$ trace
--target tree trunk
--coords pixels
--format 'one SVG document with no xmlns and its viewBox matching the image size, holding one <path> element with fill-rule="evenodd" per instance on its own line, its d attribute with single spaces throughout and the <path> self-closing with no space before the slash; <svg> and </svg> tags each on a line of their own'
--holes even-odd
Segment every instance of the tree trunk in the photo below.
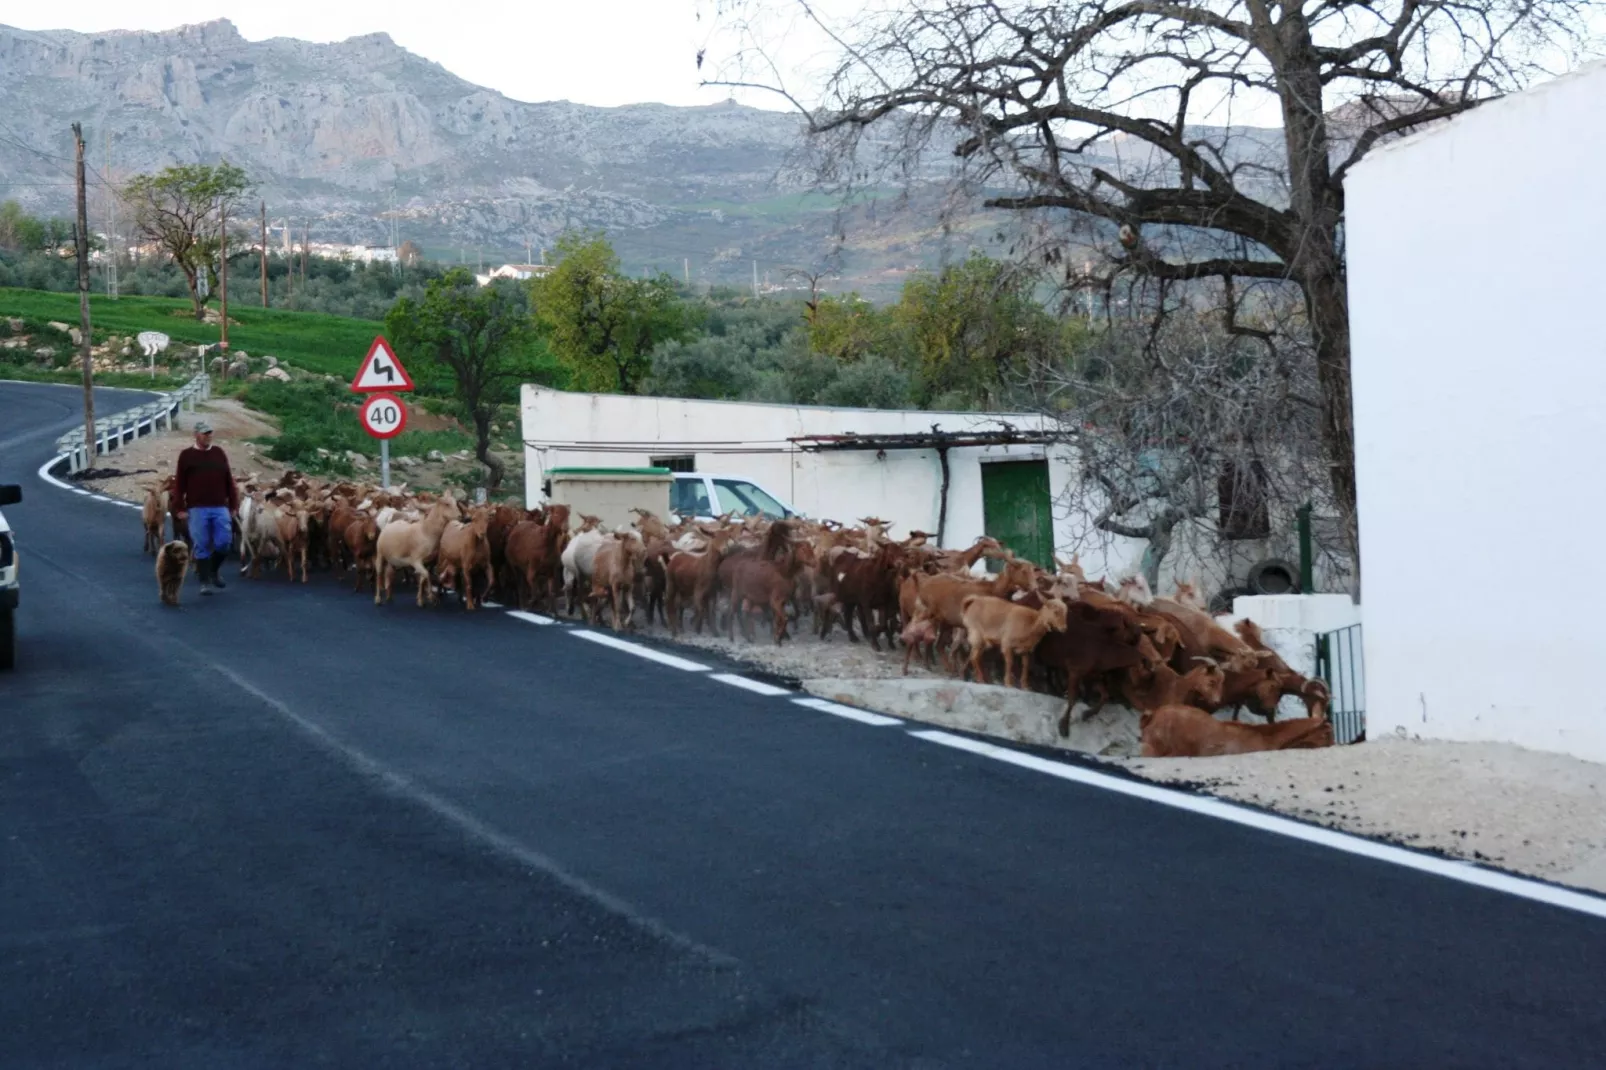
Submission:
<svg viewBox="0 0 1606 1070">
<path fill-rule="evenodd" d="M 195 318 L 198 322 L 204 320 L 204 313 L 205 305 L 199 293 L 198 280 L 198 272 L 186 267 L 182 269 L 185 276 L 194 309 Z"/>
<path fill-rule="evenodd" d="M 1344 208 L 1342 192 L 1333 185 L 1329 133 L 1326 123 L 1321 69 L 1303 12 L 1296 5 L 1283 8 L 1287 14 L 1277 27 L 1276 43 L 1266 51 L 1276 58 L 1290 180 L 1290 210 L 1301 221 L 1287 262 L 1291 276 L 1303 289 L 1316 353 L 1318 377 L 1323 403 L 1322 432 L 1336 509 L 1346 524 L 1358 570 L 1356 499 L 1347 286 L 1339 238 Z"/>
<path fill-rule="evenodd" d="M 501 459 L 495 456 L 490 449 L 490 415 L 482 411 L 475 411 L 474 418 L 477 439 L 476 456 L 488 469 L 487 495 L 499 490 L 505 474 L 505 466 Z"/>
</svg>

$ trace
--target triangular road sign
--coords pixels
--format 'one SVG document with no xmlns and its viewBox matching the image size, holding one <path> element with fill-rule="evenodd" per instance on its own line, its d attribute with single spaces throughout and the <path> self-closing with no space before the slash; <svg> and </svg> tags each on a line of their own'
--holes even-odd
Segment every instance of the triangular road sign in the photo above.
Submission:
<svg viewBox="0 0 1606 1070">
<path fill-rule="evenodd" d="M 384 336 L 376 336 L 350 387 L 355 392 L 410 391 L 415 386 Z"/>
</svg>

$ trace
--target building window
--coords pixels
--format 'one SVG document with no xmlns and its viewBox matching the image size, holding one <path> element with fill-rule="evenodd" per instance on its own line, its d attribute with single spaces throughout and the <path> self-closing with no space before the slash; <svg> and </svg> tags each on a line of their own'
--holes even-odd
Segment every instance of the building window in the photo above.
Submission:
<svg viewBox="0 0 1606 1070">
<path fill-rule="evenodd" d="M 1219 507 L 1219 530 L 1222 537 L 1229 540 L 1246 539 L 1261 539 L 1270 537 L 1270 525 L 1265 470 L 1259 461 L 1229 462 L 1224 463 L 1218 485 Z"/>
<path fill-rule="evenodd" d="M 696 472 L 694 455 L 673 455 L 667 456 L 649 457 L 650 466 L 665 468 L 672 472 Z"/>
</svg>

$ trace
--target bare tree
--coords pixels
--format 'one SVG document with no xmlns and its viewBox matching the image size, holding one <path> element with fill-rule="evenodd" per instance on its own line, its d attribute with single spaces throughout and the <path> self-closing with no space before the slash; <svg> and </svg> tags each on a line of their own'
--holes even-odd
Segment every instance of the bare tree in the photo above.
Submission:
<svg viewBox="0 0 1606 1070">
<path fill-rule="evenodd" d="M 1164 315 L 1121 316 L 1062 359 L 1043 363 L 1033 371 L 1033 386 L 1079 460 L 1083 479 L 1069 482 L 1061 506 L 1073 518 L 1083 518 L 1082 541 L 1114 535 L 1148 541 L 1140 567 L 1153 587 L 1158 585 L 1161 566 L 1174 549 L 1187 548 L 1194 559 L 1227 563 L 1230 574 L 1251 562 L 1232 562 L 1234 545 L 1245 546 L 1245 557 L 1259 558 L 1273 534 L 1273 521 L 1286 520 L 1322 483 L 1323 455 L 1315 408 L 1288 402 L 1291 395 L 1314 390 L 1315 365 L 1306 347 L 1269 329 L 1280 310 L 1268 305 L 1246 315 L 1264 336 L 1227 333 L 1217 316 L 1174 304 Z"/>
<path fill-rule="evenodd" d="M 1343 224 L 1345 175 L 1379 142 L 1448 118 L 1567 66 L 1589 47 L 1586 0 L 906 0 L 845 29 L 825 24 L 806 0 L 716 0 L 715 7 L 739 28 L 761 8 L 793 8 L 832 38 L 840 55 L 817 106 L 803 107 L 825 181 L 849 188 L 868 179 L 865 156 L 918 173 L 926 149 L 951 147 L 988 206 L 1030 213 L 1046 222 L 1042 259 L 1068 264 L 1067 237 L 1102 251 L 1092 277 L 1066 269 L 1067 280 L 1078 285 L 1135 276 L 1185 288 L 1207 278 L 1226 333 L 1247 334 L 1236 298 L 1257 281 L 1286 287 L 1299 298 L 1316 373 L 1312 397 L 1289 399 L 1316 406 L 1334 506 L 1354 532 L 1355 489 Z M 775 89 L 797 104 L 804 95 L 779 82 L 780 68 L 759 39 L 727 61 L 717 84 Z M 1151 308 L 1160 315 L 1176 291 L 1161 287 Z M 865 133 L 891 125 L 892 137 Z"/>
</svg>

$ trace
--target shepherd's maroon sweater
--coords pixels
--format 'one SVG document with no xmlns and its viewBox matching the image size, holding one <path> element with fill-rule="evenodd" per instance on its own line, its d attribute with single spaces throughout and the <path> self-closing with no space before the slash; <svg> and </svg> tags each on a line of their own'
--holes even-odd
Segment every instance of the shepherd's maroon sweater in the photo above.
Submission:
<svg viewBox="0 0 1606 1070">
<path fill-rule="evenodd" d="M 225 453 L 217 445 L 204 450 L 193 446 L 180 451 L 175 474 L 175 490 L 170 508 L 175 512 L 185 511 L 193 507 L 228 507 L 232 512 L 238 509 L 238 494 Z"/>
</svg>

